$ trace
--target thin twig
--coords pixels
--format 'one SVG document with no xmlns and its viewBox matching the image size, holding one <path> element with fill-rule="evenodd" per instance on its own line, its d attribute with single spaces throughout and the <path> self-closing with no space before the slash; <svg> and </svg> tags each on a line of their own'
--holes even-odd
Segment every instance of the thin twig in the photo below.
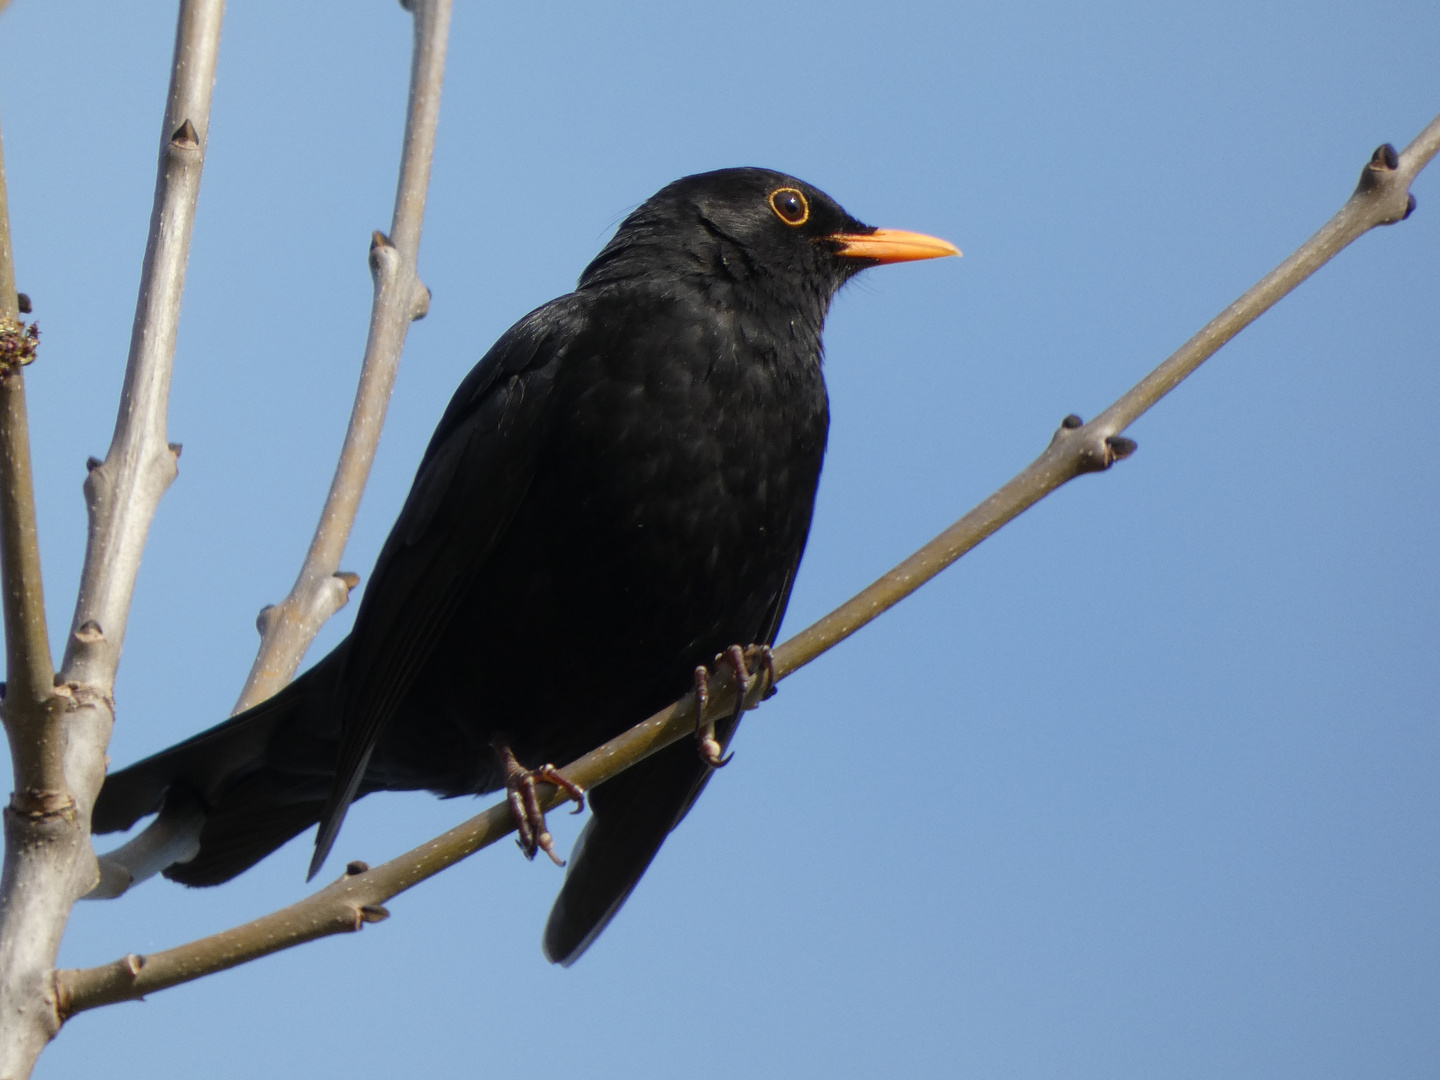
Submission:
<svg viewBox="0 0 1440 1080">
<path fill-rule="evenodd" d="M 124 387 L 113 440 L 105 462 L 92 462 L 85 488 L 90 523 L 85 563 L 66 655 L 53 697 L 64 704 L 63 774 L 74 802 L 58 812 L 45 808 L 6 815 L 7 848 L 0 935 L 0 1077 L 28 1077 L 37 1056 L 59 1027 L 53 984 L 53 963 L 73 902 L 93 885 L 98 874 L 88 835 L 89 814 L 104 778 L 106 750 L 113 721 L 112 690 L 140 559 L 158 501 L 174 477 L 179 448 L 166 444 L 165 418 L 179 310 L 206 141 L 224 0 L 181 0 L 155 195 Z M 9 277 L 2 303 L 14 303 L 13 277 Z M 32 842 L 39 829 L 52 833 L 42 846 Z M 27 677 L 33 683 L 48 663 L 48 657 Z"/>
<path fill-rule="evenodd" d="M 405 135 L 390 236 L 374 233 L 369 255 L 374 291 L 369 333 L 356 397 L 339 462 L 312 542 L 294 586 L 285 600 L 261 611 L 262 644 L 234 711 L 239 712 L 272 695 L 289 682 L 318 630 L 345 602 L 359 577 L 337 573 L 376 451 L 409 326 L 428 311 L 430 293 L 418 277 L 417 261 L 436 135 L 452 5 L 452 0 L 421 0 L 413 6 L 414 46 Z"/>
<path fill-rule="evenodd" d="M 1044 453 L 1018 476 L 925 547 L 842 606 L 781 645 L 773 654 L 776 679 L 794 672 L 904 598 L 1025 509 L 1076 476 L 1104 469 L 1134 451 L 1135 444 L 1117 433 L 1154 404 L 1226 342 L 1367 229 L 1403 219 L 1415 205 L 1407 192 L 1410 182 L 1440 148 L 1439 117 L 1397 158 L 1391 147 L 1381 147 L 1363 173 L 1360 185 L 1341 211 L 1306 244 L 1089 425 L 1067 416 Z M 507 805 L 502 802 L 425 844 L 373 869 L 353 862 L 343 878 L 302 901 L 239 927 L 150 956 L 131 955 L 100 967 L 59 972 L 56 982 L 62 1017 L 177 985 L 321 937 L 349 931 L 388 917 L 384 902 L 506 835 L 514 829 Z M 590 789 L 696 730 L 695 700 L 687 696 L 562 770 L 572 782 Z M 733 681 L 723 668 L 704 718 L 717 720 L 730 706 Z M 562 800 L 555 788 L 542 784 L 544 808 L 551 809 Z M 752 707 L 767 688 L 757 684 L 748 698 Z"/>
</svg>

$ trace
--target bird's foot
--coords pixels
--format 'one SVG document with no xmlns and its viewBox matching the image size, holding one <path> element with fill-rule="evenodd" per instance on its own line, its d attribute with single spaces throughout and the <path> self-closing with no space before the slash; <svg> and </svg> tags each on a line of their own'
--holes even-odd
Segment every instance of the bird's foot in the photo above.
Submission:
<svg viewBox="0 0 1440 1080">
<path fill-rule="evenodd" d="M 757 676 L 764 675 L 767 688 L 773 687 L 775 680 L 773 653 L 768 645 L 752 645 L 747 650 L 736 643 L 715 657 L 714 665 L 717 669 L 722 664 L 729 664 L 736 674 L 736 698 L 732 719 L 738 719 L 745 706 L 746 699 Z M 709 699 L 710 668 L 701 664 L 695 670 L 694 677 L 697 708 L 696 738 L 701 759 L 712 768 L 719 768 L 729 763 L 734 754 L 722 756 L 722 748 L 716 736 L 714 720 L 704 721 L 704 715 Z M 759 663 L 753 672 L 748 665 L 747 653 L 750 659 Z"/>
<path fill-rule="evenodd" d="M 586 790 L 564 777 L 551 763 L 532 770 L 521 765 L 508 745 L 497 739 L 491 742 L 503 763 L 508 804 L 518 832 L 517 843 L 527 859 L 533 859 L 537 851 L 543 851 L 558 867 L 566 864 L 555 852 L 553 839 L 548 829 L 536 788 L 537 782 L 547 782 L 558 788 L 567 798 L 578 803 L 574 813 L 584 811 Z"/>
</svg>

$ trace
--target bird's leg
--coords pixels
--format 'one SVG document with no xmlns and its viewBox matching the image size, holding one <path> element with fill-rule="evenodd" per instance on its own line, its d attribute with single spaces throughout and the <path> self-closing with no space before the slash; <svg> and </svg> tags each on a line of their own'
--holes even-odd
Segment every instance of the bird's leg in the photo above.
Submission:
<svg viewBox="0 0 1440 1080">
<path fill-rule="evenodd" d="M 576 814 L 584 810 L 585 789 L 566 778 L 550 763 L 531 770 L 521 766 L 507 742 L 496 736 L 491 744 L 501 760 L 504 769 L 507 800 L 518 833 L 517 844 L 528 859 L 533 859 L 537 851 L 544 851 L 555 864 L 562 867 L 566 864 L 556 853 L 536 789 L 537 780 L 554 784 L 567 798 L 577 802 Z"/>
<path fill-rule="evenodd" d="M 769 687 L 775 682 L 773 655 L 769 645 L 751 646 L 749 651 L 736 643 L 715 657 L 714 665 L 718 668 L 721 663 L 728 663 L 736 673 L 736 700 L 732 718 L 737 720 L 745 706 L 745 701 L 757 675 L 763 670 Z M 722 757 L 713 721 L 705 722 L 704 715 L 709 699 L 709 667 L 700 664 L 694 673 L 697 708 L 696 738 L 702 760 L 712 768 L 724 767 L 731 759 L 734 753 Z M 747 667 L 746 652 L 756 650 L 760 666 L 754 673 Z"/>
</svg>

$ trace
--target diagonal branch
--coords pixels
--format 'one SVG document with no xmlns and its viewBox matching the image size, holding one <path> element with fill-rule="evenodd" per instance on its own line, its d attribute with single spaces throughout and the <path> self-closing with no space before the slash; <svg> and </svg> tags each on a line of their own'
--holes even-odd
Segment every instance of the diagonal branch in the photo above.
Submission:
<svg viewBox="0 0 1440 1080">
<path fill-rule="evenodd" d="M 376 451 L 409 326 L 428 311 L 430 294 L 417 274 L 417 259 L 439 114 L 452 0 L 420 0 L 407 6 L 414 12 L 414 45 L 406 128 L 390 237 L 374 232 L 369 257 L 374 287 L 370 328 L 354 405 L 337 467 L 314 537 L 292 590 L 280 603 L 263 609 L 257 622 L 262 634 L 261 646 L 234 710 L 240 712 L 286 686 L 322 625 L 345 604 L 359 577 L 338 571 Z M 100 881 L 87 899 L 113 899 L 172 863 L 192 858 L 197 848 L 200 819 L 180 809 L 164 811 L 136 837 L 100 857 Z"/>
<path fill-rule="evenodd" d="M 376 451 L 409 326 L 427 313 L 431 294 L 418 277 L 417 260 L 437 128 L 445 64 L 452 0 L 421 0 L 405 5 L 414 13 L 414 47 L 404 143 L 390 236 L 374 233 L 369 259 L 375 289 L 370 326 L 356 397 L 339 462 L 312 542 L 294 586 L 283 601 L 260 612 L 261 647 L 235 708 L 236 713 L 268 698 L 288 683 L 322 624 L 344 605 L 358 577 L 337 573 Z"/>
<path fill-rule="evenodd" d="M 1067 416 L 1042 455 L 991 497 L 867 589 L 775 650 L 774 669 L 777 680 L 794 672 L 903 599 L 1024 510 L 1076 476 L 1102 470 L 1133 452 L 1136 444 L 1119 434 L 1236 334 L 1369 228 L 1402 220 L 1415 208 L 1408 185 L 1440 148 L 1439 117 L 1399 156 L 1388 144 L 1377 150 L 1350 199 L 1334 218 L 1284 262 L 1091 423 Z M 57 973 L 60 1017 L 168 988 L 318 938 L 358 929 L 389 916 L 383 902 L 508 834 L 513 828 L 507 805 L 500 803 L 423 845 L 373 869 L 351 862 L 344 877 L 296 904 L 236 928 L 150 956 L 131 955 L 99 967 Z M 563 769 L 564 776 L 583 787 L 592 788 L 697 729 L 695 698 L 686 697 Z M 720 719 L 733 702 L 733 680 L 723 668 L 702 719 Z M 554 787 L 541 785 L 546 810 L 561 802 Z M 768 687 L 753 687 L 747 704 L 752 708 Z"/>
<path fill-rule="evenodd" d="M 43 805 L 27 806 L 24 778 L 6 820 L 6 863 L 0 894 L 0 1077 L 28 1076 L 39 1053 L 59 1027 L 53 992 L 53 964 L 73 902 L 95 883 L 96 865 L 87 835 L 90 811 L 104 778 L 106 749 L 113 721 L 112 691 L 139 562 L 158 500 L 174 478 L 179 448 L 166 444 L 165 417 L 184 277 L 204 155 L 224 0 L 181 0 L 154 202 L 120 410 L 111 447 L 104 462 L 92 461 L 85 487 L 90 524 L 84 568 L 64 664 L 50 686 L 48 647 L 44 648 L 38 576 L 24 585 L 28 645 L 10 639 L 11 680 L 17 679 L 15 648 L 26 650 L 18 683 L 32 699 L 44 694 L 56 714 L 41 754 L 59 785 L 45 787 Z M 18 463 L 23 429 L 11 426 L 6 456 Z M 14 304 L 13 274 L 6 270 L 0 304 Z M 7 632 L 11 597 L 19 590 L 7 582 Z M 17 750 L 17 768 L 32 750 Z M 15 490 L 4 476 L 0 486 Z"/>
</svg>

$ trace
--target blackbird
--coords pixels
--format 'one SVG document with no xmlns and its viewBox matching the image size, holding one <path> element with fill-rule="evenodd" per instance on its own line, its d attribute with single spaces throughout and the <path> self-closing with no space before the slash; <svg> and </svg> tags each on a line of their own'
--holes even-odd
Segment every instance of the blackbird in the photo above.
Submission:
<svg viewBox="0 0 1440 1080">
<path fill-rule="evenodd" d="M 199 806 L 205 815 L 196 856 L 164 872 L 187 886 L 228 880 L 313 824 L 320 823 L 311 875 L 325 859 L 351 800 L 375 791 L 427 789 L 447 798 L 507 789 L 525 854 L 555 851 L 532 795 L 535 779 L 557 780 L 550 762 L 570 762 L 692 689 L 703 692 L 705 664 L 735 646 L 774 642 L 806 540 L 829 427 L 820 335 L 832 296 L 855 273 L 877 264 L 960 254 L 944 240 L 863 225 L 818 189 L 777 171 L 736 167 L 672 182 L 629 215 L 570 292 L 529 313 L 503 335 L 460 384 L 429 444 L 409 495 L 377 561 L 349 637 L 273 699 L 107 778 L 94 809 L 95 832 L 119 831 L 167 804 Z M 547 957 L 567 965 L 579 957 L 619 909 L 663 842 L 702 791 L 739 721 L 737 714 L 695 745 L 676 743 L 598 788 L 543 939 Z"/>
</svg>

